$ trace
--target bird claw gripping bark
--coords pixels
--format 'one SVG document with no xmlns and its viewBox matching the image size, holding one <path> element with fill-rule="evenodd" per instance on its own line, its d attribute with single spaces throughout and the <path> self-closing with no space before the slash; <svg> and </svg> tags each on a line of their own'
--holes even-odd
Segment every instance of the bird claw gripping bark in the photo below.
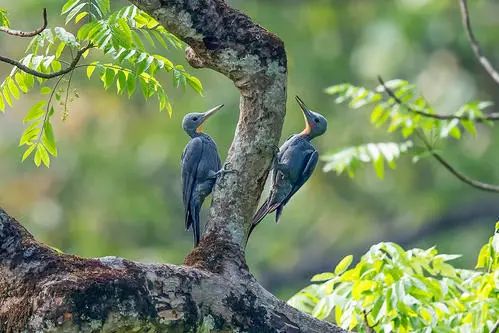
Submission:
<svg viewBox="0 0 499 333">
<path fill-rule="evenodd" d="M 212 178 L 216 178 L 225 176 L 225 174 L 231 173 L 235 173 L 236 171 L 230 168 L 231 163 L 230 162 L 226 162 L 220 170 L 213 174 Z"/>
</svg>

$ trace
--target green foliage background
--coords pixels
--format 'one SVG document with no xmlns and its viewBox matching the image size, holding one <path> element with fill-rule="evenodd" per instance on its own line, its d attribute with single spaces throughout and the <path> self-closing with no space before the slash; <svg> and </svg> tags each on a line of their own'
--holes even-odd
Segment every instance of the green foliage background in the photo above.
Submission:
<svg viewBox="0 0 499 333">
<path fill-rule="evenodd" d="M 204 98 L 189 89 L 175 89 L 169 72 L 159 76 L 173 106 L 173 114 L 159 113 L 157 102 L 148 103 L 138 94 L 131 99 L 104 90 L 98 80 L 87 81 L 85 69 L 73 76 L 73 84 L 79 97 L 70 102 L 66 121 L 62 121 L 63 107 L 57 106 L 53 119 L 53 129 L 58 141 L 58 157 L 52 160 L 50 169 L 36 168 L 30 163 L 19 163 L 24 151 L 17 146 L 24 129 L 22 120 L 39 96 L 29 95 L 21 99 L 12 110 L 0 116 L 0 206 L 19 219 L 41 240 L 64 251 L 85 256 L 116 255 L 138 260 L 180 263 L 191 247 L 191 235 L 183 230 L 179 169 L 180 154 L 187 140 L 179 125 L 185 113 L 205 110 L 221 102 L 227 106 L 205 128 L 217 142 L 223 158 L 231 141 L 237 120 L 238 92 L 228 80 L 213 71 L 188 69 L 181 51 L 163 51 L 174 63 L 183 65 L 204 83 Z M 425 96 L 440 113 L 449 113 L 470 100 L 488 100 L 499 103 L 497 89 L 475 61 L 464 34 L 456 1 L 431 1 L 401 0 L 388 3 L 380 1 L 260 1 L 230 2 L 285 40 L 289 62 L 289 96 L 300 95 L 309 106 L 325 115 L 330 123 L 328 132 L 315 142 L 323 156 L 347 147 L 372 142 L 393 141 L 385 129 L 373 129 L 368 109 L 351 110 L 334 102 L 335 97 L 325 94 L 324 88 L 348 81 L 358 86 L 375 87 L 378 73 L 386 79 L 402 78 L 417 85 L 417 91 Z M 317 169 L 312 178 L 287 206 L 281 224 L 275 225 L 270 218 L 255 232 L 248 246 L 249 264 L 264 284 L 283 297 L 289 297 L 315 273 L 325 271 L 347 253 L 363 253 L 373 244 L 382 240 L 402 242 L 405 248 L 438 246 L 439 252 L 464 254 L 453 263 L 459 267 L 472 268 L 481 245 L 486 242 L 499 212 L 497 195 L 480 192 L 461 183 L 429 158 L 412 165 L 411 159 L 401 157 L 395 171 L 385 171 L 384 180 L 379 180 L 373 168 L 358 169 L 354 180 Z M 461 170 L 481 180 L 499 183 L 498 131 L 491 127 L 479 125 L 476 137 L 466 135 L 444 147 L 444 154 Z M 470 5 L 476 33 L 493 63 L 499 63 L 497 16 L 499 5 L 493 1 L 479 0 Z M 42 20 L 40 1 L 0 1 L 0 6 L 8 9 L 11 26 L 21 29 L 32 30 Z M 0 34 L 0 54 L 16 58 L 23 54 L 28 42 Z M 291 97 L 282 138 L 302 129 L 302 117 Z M 63 25 L 65 17 L 58 15 L 63 2 L 47 2 L 50 26 Z M 449 222 L 445 228 L 419 236 L 413 236 L 444 217 Z M 115 9 L 129 4 L 124 1 L 112 1 Z M 10 67 L 0 63 L 0 73 L 9 73 Z"/>
</svg>

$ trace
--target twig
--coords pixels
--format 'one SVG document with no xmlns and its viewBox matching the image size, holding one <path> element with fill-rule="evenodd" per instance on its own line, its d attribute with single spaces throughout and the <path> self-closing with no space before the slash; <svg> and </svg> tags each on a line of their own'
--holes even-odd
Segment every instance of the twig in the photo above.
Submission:
<svg viewBox="0 0 499 333">
<path fill-rule="evenodd" d="M 437 119 L 442 120 L 450 120 L 454 119 L 463 120 L 473 120 L 476 122 L 495 121 L 499 120 L 499 113 L 491 113 L 487 114 L 482 117 L 479 117 L 472 119 L 468 116 L 446 115 L 428 113 L 423 111 L 416 110 L 412 108 L 407 105 L 401 100 L 395 94 L 391 89 L 387 87 L 383 79 L 378 75 L 378 82 L 383 86 L 384 90 L 388 95 L 394 99 L 396 103 L 400 105 L 404 105 L 407 110 L 411 112 L 425 117 Z"/>
<path fill-rule="evenodd" d="M 491 329 L 490 333 L 497 333 L 499 329 L 499 322 L 498 320 L 492 329 Z"/>
<path fill-rule="evenodd" d="M 499 84 L 499 74 L 494 68 L 488 59 L 484 56 L 480 46 L 473 32 L 471 24 L 469 12 L 466 0 L 460 0 L 460 6 L 462 19 L 465 30 L 472 49 L 477 59 L 485 70 L 496 83 Z"/>
<path fill-rule="evenodd" d="M 415 132 L 419 134 L 417 135 L 422 141 L 425 146 L 434 158 L 450 172 L 456 177 L 465 183 L 469 185 L 478 189 L 491 192 L 495 192 L 499 193 L 499 186 L 481 182 L 473 179 L 465 175 L 456 169 L 438 153 L 434 151 L 431 145 L 423 134 L 419 132 Z"/>
<path fill-rule="evenodd" d="M 375 327 L 379 324 L 377 323 L 372 326 L 369 325 L 368 316 L 369 313 L 364 310 L 363 313 L 364 317 L 364 321 L 366 328 L 366 332 L 369 333 L 375 333 L 374 327 Z"/>
<path fill-rule="evenodd" d="M 56 72 L 50 73 L 43 73 L 32 69 L 23 64 L 18 61 L 5 57 L 0 55 L 0 61 L 8 63 L 14 66 L 27 73 L 41 78 L 48 79 L 54 78 L 68 73 L 74 69 L 78 63 L 83 54 L 88 50 L 94 47 L 91 43 L 77 52 L 76 56 L 67 68 L 61 70 Z"/>
<path fill-rule="evenodd" d="M 0 27 L 0 31 L 8 34 L 13 36 L 22 37 L 33 37 L 39 34 L 45 30 L 48 24 L 47 15 L 47 11 L 45 7 L 43 10 L 43 25 L 35 30 L 33 31 L 28 32 L 16 30 L 5 27 Z"/>
<path fill-rule="evenodd" d="M 475 180 L 465 175 L 456 169 L 439 154 L 433 150 L 432 145 L 428 141 L 424 134 L 416 130 L 416 133 L 432 156 L 450 172 L 459 179 L 465 183 L 470 185 L 476 188 L 486 191 L 495 192 L 499 192 L 499 186 L 485 183 Z M 417 112 L 417 110 L 413 110 L 397 97 L 391 89 L 386 86 L 380 76 L 378 79 L 382 85 L 386 93 L 394 99 L 397 104 L 404 107 L 408 110 L 412 112 Z"/>
</svg>

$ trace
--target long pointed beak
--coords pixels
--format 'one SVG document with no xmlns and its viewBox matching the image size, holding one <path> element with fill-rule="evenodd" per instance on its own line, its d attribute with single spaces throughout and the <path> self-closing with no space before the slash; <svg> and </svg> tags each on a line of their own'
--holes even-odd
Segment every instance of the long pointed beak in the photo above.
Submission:
<svg viewBox="0 0 499 333">
<path fill-rule="evenodd" d="M 302 110 L 303 114 L 304 114 L 305 120 L 308 126 L 311 122 L 313 117 L 313 115 L 311 112 L 302 100 L 297 96 L 295 96 L 297 102 Z"/>
<path fill-rule="evenodd" d="M 225 105 L 221 104 L 209 110 L 203 114 L 203 121 L 200 123 L 203 123 L 210 117 L 218 111 Z"/>
</svg>

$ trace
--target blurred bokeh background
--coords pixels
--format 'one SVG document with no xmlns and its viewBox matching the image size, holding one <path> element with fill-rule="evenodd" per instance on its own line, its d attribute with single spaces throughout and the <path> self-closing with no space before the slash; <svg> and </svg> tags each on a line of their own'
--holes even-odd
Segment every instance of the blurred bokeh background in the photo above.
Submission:
<svg viewBox="0 0 499 333">
<path fill-rule="evenodd" d="M 22 116 L 37 99 L 36 95 L 26 96 L 5 114 L 0 114 L 0 206 L 18 219 L 39 239 L 66 252 L 89 257 L 114 255 L 149 262 L 181 263 L 192 246 L 191 233 L 184 232 L 179 167 L 181 152 L 188 139 L 181 129 L 181 118 L 188 112 L 205 110 L 222 102 L 227 106 L 207 124 L 206 131 L 217 141 L 223 159 L 230 144 L 238 116 L 238 93 L 230 81 L 212 70 L 189 70 L 205 84 L 204 98 L 190 90 L 174 89 L 168 76 L 163 77 L 174 105 L 173 117 L 158 112 L 156 103 L 147 104 L 139 94 L 130 100 L 103 90 L 98 82 L 87 80 L 83 71 L 72 77 L 80 98 L 71 103 L 69 118 L 63 123 L 59 114 L 54 124 L 60 152 L 50 169 L 36 167 L 29 161 L 21 163 L 22 150 L 16 146 L 23 129 Z M 374 129 L 369 123 L 369 110 L 347 110 L 322 92 L 328 85 L 345 82 L 374 87 L 378 73 L 386 79 L 401 78 L 416 83 L 420 91 L 443 113 L 452 112 L 461 104 L 472 99 L 499 101 L 498 89 L 475 61 L 461 24 L 458 3 L 454 0 L 333 1 L 329 0 L 228 1 L 285 41 L 289 63 L 289 97 L 283 139 L 302 129 L 302 117 L 292 97 L 297 93 L 314 109 L 323 113 L 331 123 L 328 132 L 314 143 L 322 153 L 366 142 L 395 140 L 382 129 Z M 479 191 L 461 183 L 432 160 L 427 159 L 414 164 L 407 158 L 401 161 L 395 171 L 387 172 L 384 180 L 377 179 L 371 167 L 366 167 L 355 179 L 324 172 L 319 168 L 288 205 L 278 226 L 269 217 L 254 233 L 247 249 L 249 265 L 257 278 L 269 289 L 285 299 L 305 285 L 313 274 L 331 269 L 346 254 L 360 255 L 378 241 L 395 241 L 406 247 L 426 247 L 437 245 L 441 252 L 464 254 L 458 264 L 463 267 L 472 267 L 480 245 L 486 242 L 499 215 L 499 195 Z M 478 136 L 448 143 L 442 153 L 462 171 L 484 181 L 499 183 L 499 131 L 480 125 Z M 469 1 L 476 34 L 493 63 L 499 65 L 499 3 L 492 0 Z M 0 1 L 0 6 L 8 9 L 13 27 L 30 30 L 40 23 L 42 6 L 48 8 L 50 26 L 63 25 L 63 18 L 59 14 L 63 1 Z M 20 58 L 28 41 L 0 36 L 0 54 Z M 181 51 L 164 51 L 177 62 L 185 65 Z M 9 72 L 9 66 L 0 63 L 0 76 Z M 111 1 L 114 8 L 128 4 L 124 1 Z M 207 215 L 208 199 L 202 214 Z"/>
</svg>

